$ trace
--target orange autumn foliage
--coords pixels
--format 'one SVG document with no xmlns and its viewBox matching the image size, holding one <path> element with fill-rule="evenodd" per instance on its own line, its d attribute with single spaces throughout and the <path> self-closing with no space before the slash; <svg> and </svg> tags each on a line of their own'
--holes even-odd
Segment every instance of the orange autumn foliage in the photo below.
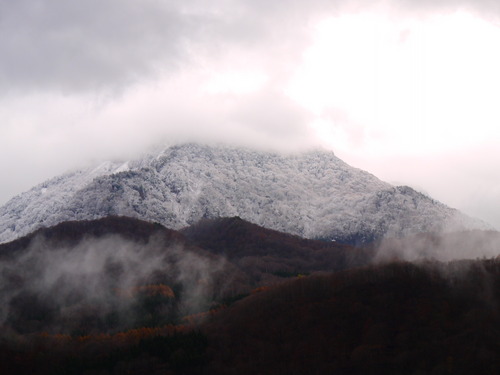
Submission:
<svg viewBox="0 0 500 375">
<path fill-rule="evenodd" d="M 193 314 L 183 317 L 183 321 L 185 321 L 188 325 L 193 326 L 199 325 L 200 324 L 204 322 L 207 318 L 212 316 L 225 309 L 226 308 L 225 304 L 211 310 L 194 314 Z"/>
<path fill-rule="evenodd" d="M 251 291 L 251 294 L 255 294 L 263 291 L 269 290 L 271 288 L 268 286 L 261 286 L 256 288 Z"/>
<path fill-rule="evenodd" d="M 38 335 L 39 338 L 45 341 L 57 343 L 59 342 L 68 343 L 101 343 L 125 345 L 137 344 L 140 340 L 158 336 L 170 336 L 179 333 L 185 333 L 190 331 L 191 327 L 187 325 L 167 325 L 160 327 L 145 327 L 137 328 L 113 334 L 93 334 L 74 337 L 63 334 L 51 334 L 44 332 Z"/>
</svg>

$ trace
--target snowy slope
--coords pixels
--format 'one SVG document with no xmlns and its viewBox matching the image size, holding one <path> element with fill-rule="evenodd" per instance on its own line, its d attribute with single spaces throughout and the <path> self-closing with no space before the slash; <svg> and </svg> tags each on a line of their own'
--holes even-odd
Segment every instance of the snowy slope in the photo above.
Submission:
<svg viewBox="0 0 500 375">
<path fill-rule="evenodd" d="M 330 152 L 317 151 L 294 155 L 284 155 L 225 147 L 214 147 L 196 144 L 185 144 L 167 148 L 162 152 L 124 163 L 105 163 L 97 168 L 79 171 L 51 179 L 14 198 L 0 209 L 0 242 L 5 242 L 26 234 L 42 226 L 50 226 L 66 220 L 94 219 L 110 215 L 124 215 L 160 223 L 172 229 L 178 229 L 204 218 L 237 216 L 265 227 L 310 238 L 333 239 L 350 242 L 368 241 L 387 235 L 394 236 L 425 231 L 490 228 L 484 223 L 468 217 L 407 187 L 394 187 L 361 170 L 349 166 Z"/>
</svg>

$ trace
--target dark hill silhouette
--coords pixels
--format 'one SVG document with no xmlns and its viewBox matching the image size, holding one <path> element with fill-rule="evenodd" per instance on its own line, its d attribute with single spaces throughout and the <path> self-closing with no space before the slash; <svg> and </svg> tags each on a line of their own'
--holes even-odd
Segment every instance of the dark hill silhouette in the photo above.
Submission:
<svg viewBox="0 0 500 375">
<path fill-rule="evenodd" d="M 63 222 L 53 227 L 40 229 L 25 237 L 0 246 L 0 303 L 0 323 L 22 333 L 31 333 L 43 330 L 62 333 L 77 332 L 112 332 L 149 321 L 153 323 L 178 321 L 183 314 L 200 312 L 214 304 L 224 304 L 248 294 L 257 287 L 273 285 L 288 278 L 320 271 L 334 271 L 365 264 L 370 260 L 366 251 L 335 243 L 310 240 L 266 229 L 237 218 L 206 220 L 186 229 L 181 233 L 156 224 L 131 218 L 114 216 L 95 220 Z M 151 285 L 157 285 L 165 290 L 172 289 L 174 297 L 165 298 L 162 306 L 154 308 L 146 320 L 129 317 L 145 309 L 127 299 L 130 290 L 154 289 Z M 122 314 L 120 306 L 128 306 Z M 135 299 L 143 298 L 134 294 Z"/>
<path fill-rule="evenodd" d="M 235 285 L 234 289 L 243 289 L 281 280 L 288 277 L 320 271 L 335 271 L 367 264 L 371 259 L 373 251 L 354 247 L 330 241 L 311 240 L 261 227 L 236 217 L 215 219 L 205 219 L 180 231 L 168 229 L 160 224 L 146 222 L 138 219 L 120 216 L 111 216 L 94 220 L 64 222 L 52 227 L 40 229 L 29 235 L 5 244 L 0 244 L 0 259 L 9 258 L 29 249 L 31 245 L 36 243 L 35 239 L 40 240 L 47 244 L 46 249 L 75 246 L 85 239 L 97 239 L 112 235 L 116 235 L 134 243 L 147 244 L 151 237 L 155 237 L 160 246 L 170 246 L 177 245 L 206 257 L 218 260 L 222 256 L 238 267 L 240 273 L 245 274 L 250 285 Z M 237 277 L 240 283 L 244 276 Z"/>
<path fill-rule="evenodd" d="M 51 243 L 54 246 L 74 246 L 85 238 L 100 238 L 107 235 L 119 235 L 125 239 L 136 242 L 143 243 L 147 243 L 150 238 L 153 234 L 161 235 L 164 241 L 168 243 L 187 243 L 186 239 L 178 232 L 170 230 L 159 224 L 128 217 L 118 216 L 110 216 L 94 220 L 72 221 L 64 222 L 51 227 L 39 229 L 28 235 L 8 243 L 0 244 L 0 256 L 7 256 L 26 249 L 31 245 L 35 238 L 39 238 Z"/>
<path fill-rule="evenodd" d="M 197 245 L 219 255 L 223 255 L 242 269 L 250 271 L 256 277 L 260 277 L 267 281 L 269 275 L 282 276 L 293 276 L 320 271 L 335 271 L 365 265 L 370 261 L 373 253 L 372 251 L 330 241 L 310 240 L 293 235 L 264 228 L 237 217 L 231 218 L 205 219 L 180 231 Z"/>
</svg>

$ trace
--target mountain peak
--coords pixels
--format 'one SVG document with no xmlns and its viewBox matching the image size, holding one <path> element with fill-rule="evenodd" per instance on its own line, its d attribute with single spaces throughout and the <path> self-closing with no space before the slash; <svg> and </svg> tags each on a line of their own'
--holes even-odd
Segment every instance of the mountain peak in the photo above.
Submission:
<svg viewBox="0 0 500 375">
<path fill-rule="evenodd" d="M 70 220 L 88 220 L 113 215 L 128 216 L 159 223 L 169 228 L 178 229 L 188 226 L 203 218 L 238 217 L 264 227 L 305 237 L 341 241 L 351 243 L 368 242 L 384 236 L 397 236 L 425 231 L 438 231 L 448 228 L 483 229 L 487 226 L 466 216 L 407 187 L 395 187 L 364 171 L 351 167 L 329 151 L 315 150 L 293 154 L 282 154 L 227 146 L 187 143 L 169 147 L 134 160 L 104 163 L 98 167 L 78 171 L 51 179 L 14 198 L 0 209 L 0 241 L 5 242 L 26 234 L 38 228 Z"/>
</svg>

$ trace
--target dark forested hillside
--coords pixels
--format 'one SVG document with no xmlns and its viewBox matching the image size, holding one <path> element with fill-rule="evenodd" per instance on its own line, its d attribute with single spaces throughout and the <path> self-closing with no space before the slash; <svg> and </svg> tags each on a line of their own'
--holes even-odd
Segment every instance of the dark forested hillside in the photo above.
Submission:
<svg viewBox="0 0 500 375">
<path fill-rule="evenodd" d="M 368 264 L 373 256 L 374 250 L 362 249 L 330 241 L 309 240 L 296 236 L 264 228 L 246 221 L 238 217 L 203 220 L 192 226 L 185 228 L 181 232 L 198 246 L 203 248 L 215 254 L 223 256 L 252 276 L 254 282 L 261 283 L 269 282 L 274 279 L 307 274 L 317 271 L 336 271 Z"/>
<path fill-rule="evenodd" d="M 253 286 L 243 272 L 222 257 L 191 244 L 182 234 L 165 228 L 160 225 L 123 217 L 109 217 L 93 221 L 65 222 L 51 228 L 42 229 L 27 237 L 0 246 L 0 325 L 6 330 L 22 334 L 46 332 L 53 334 L 90 334 L 101 333 L 110 334 L 126 329 L 163 324 L 176 324 L 183 316 L 206 310 L 216 301 L 251 290 Z"/>
<path fill-rule="evenodd" d="M 417 265 L 406 263 L 395 263 L 326 275 L 319 275 L 297 279 L 247 298 L 215 316 L 204 328 L 210 343 L 209 352 L 212 359 L 209 373 L 214 374 L 460 374 L 500 374 L 500 261 L 484 260 L 442 264 L 432 263 Z"/>
<path fill-rule="evenodd" d="M 62 223 L 0 247 L 0 374 L 218 374 L 496 374 L 500 373 L 500 259 L 458 260 L 446 263 L 428 260 L 417 263 L 394 261 L 369 265 L 375 250 L 364 250 L 331 242 L 312 241 L 262 228 L 238 218 L 206 220 L 176 233 L 159 225 L 121 217 L 111 217 L 94 221 Z M 425 243 L 431 250 L 440 240 L 435 240 Z M 396 251 L 397 241 L 392 241 L 391 251 Z"/>
<path fill-rule="evenodd" d="M 109 335 L 95 334 L 84 336 L 43 334 L 3 337 L 0 343 L 0 372 L 8 374 L 203 374 L 207 375 L 242 374 L 498 374 L 500 369 L 500 345 L 498 339 L 500 331 L 500 262 L 493 260 L 424 264 L 394 263 L 326 274 L 290 279 L 286 282 L 252 294 L 224 308 L 206 313 L 202 321 L 151 328 L 140 328 Z"/>
<path fill-rule="evenodd" d="M 51 247 L 69 246 L 73 246 L 77 244 L 85 238 L 98 238 L 111 235 L 118 235 L 128 240 L 143 243 L 147 243 L 152 235 L 159 235 L 168 243 L 186 243 L 184 237 L 177 232 L 166 228 L 159 224 L 155 224 L 133 218 L 120 216 L 109 216 L 101 219 L 82 221 L 67 221 L 51 227 L 38 229 L 38 230 L 26 236 L 8 243 L 0 244 L 0 257 L 5 257 L 9 255 L 14 255 L 26 250 L 36 240 L 42 240 L 49 243 Z"/>
<path fill-rule="evenodd" d="M 265 229 L 237 218 L 205 221 L 184 231 L 189 237 L 159 225 L 124 217 L 108 217 L 91 221 L 67 222 L 39 230 L 28 236 L 7 244 L 0 245 L 0 323 L 19 333 L 31 333 L 45 331 L 52 333 L 109 333 L 146 324 L 175 323 L 185 315 L 197 313 L 247 294 L 256 287 L 268 286 L 294 276 L 303 275 L 318 271 L 332 271 L 368 263 L 366 252 L 348 246 L 309 240 Z M 165 295 L 164 290 L 172 290 L 171 295 Z"/>
</svg>

